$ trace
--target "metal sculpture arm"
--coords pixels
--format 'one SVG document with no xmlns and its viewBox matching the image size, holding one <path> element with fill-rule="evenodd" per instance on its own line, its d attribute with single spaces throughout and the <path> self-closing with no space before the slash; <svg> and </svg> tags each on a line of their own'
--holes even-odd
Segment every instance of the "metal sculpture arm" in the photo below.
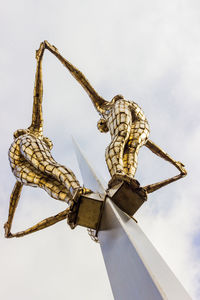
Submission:
<svg viewBox="0 0 200 300">
<path fill-rule="evenodd" d="M 36 52 L 37 67 L 36 69 L 35 82 L 33 100 L 33 104 L 32 121 L 31 125 L 29 128 L 30 130 L 37 131 L 41 133 L 42 133 L 43 129 L 43 120 L 42 109 L 43 91 L 42 72 L 42 61 L 45 48 L 45 44 L 43 43 L 41 43 L 39 48 Z"/>
<path fill-rule="evenodd" d="M 69 71 L 72 75 L 81 85 L 85 90 L 91 99 L 96 109 L 100 114 L 104 112 L 104 108 L 109 102 L 104 99 L 100 96 L 98 94 L 95 90 L 91 85 L 84 75 L 74 66 L 59 53 L 58 49 L 54 46 L 50 44 L 46 41 L 44 41 L 46 49 L 47 49 L 58 58 L 61 62 Z"/>
<path fill-rule="evenodd" d="M 9 211 L 8 219 L 4 226 L 5 232 L 5 237 L 7 238 L 16 237 L 20 237 L 40 230 L 55 224 L 56 223 L 62 220 L 66 219 L 69 214 L 70 210 L 69 208 L 61 212 L 54 216 L 45 219 L 33 226 L 23 231 L 12 234 L 11 231 L 12 223 L 14 216 L 20 197 L 23 185 L 19 182 L 17 181 L 14 187 L 10 198 Z"/>
<path fill-rule="evenodd" d="M 23 231 L 18 232 L 13 234 L 11 233 L 10 232 L 8 236 L 5 236 L 9 238 L 14 237 L 21 237 L 26 235 L 43 229 L 51 226 L 67 218 L 70 212 L 70 208 L 68 208 L 54 216 L 49 217 L 39 222 L 33 226 Z"/>
<path fill-rule="evenodd" d="M 18 181 L 16 181 L 15 185 L 11 194 L 10 199 L 9 209 L 8 218 L 7 222 L 4 225 L 5 233 L 5 237 L 9 238 L 10 236 L 11 238 L 11 232 L 10 232 L 14 216 L 19 200 L 21 193 L 23 185 L 23 184 Z"/>
<path fill-rule="evenodd" d="M 153 184 L 148 185 L 144 187 L 147 193 L 151 193 L 159 189 L 160 188 L 169 184 L 186 176 L 187 175 L 187 171 L 185 170 L 184 165 L 180 162 L 173 159 L 164 151 L 150 140 L 148 140 L 145 145 L 148 148 L 155 154 L 160 157 L 174 165 L 180 172 L 180 174 L 163 181 Z"/>
<path fill-rule="evenodd" d="M 170 157 L 167 153 L 154 143 L 150 140 L 148 140 L 145 145 L 148 148 L 155 154 L 160 157 L 174 165 L 181 173 L 182 176 L 186 176 L 187 175 L 187 171 L 185 170 L 184 166 L 181 162 L 177 161 L 176 161 Z"/>
</svg>

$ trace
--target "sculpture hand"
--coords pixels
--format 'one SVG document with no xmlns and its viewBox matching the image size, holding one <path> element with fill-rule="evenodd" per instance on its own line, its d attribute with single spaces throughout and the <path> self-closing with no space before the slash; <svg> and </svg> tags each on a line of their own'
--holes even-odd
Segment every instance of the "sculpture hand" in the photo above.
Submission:
<svg viewBox="0 0 200 300">
<path fill-rule="evenodd" d="M 43 41 L 40 45 L 39 49 L 37 50 L 36 51 L 36 59 L 39 60 L 42 56 L 45 49 L 45 44 Z"/>
<path fill-rule="evenodd" d="M 102 118 L 98 121 L 97 126 L 98 130 L 103 133 L 105 133 L 109 131 L 108 126 L 107 128 L 107 123 L 105 119 Z"/>
<path fill-rule="evenodd" d="M 55 51 L 58 52 L 58 50 L 55 46 L 50 44 L 46 39 L 44 42 L 44 44 L 46 49 L 51 50 L 55 52 Z"/>
<path fill-rule="evenodd" d="M 177 163 L 176 161 L 176 166 L 179 171 L 180 171 L 183 176 L 186 176 L 187 174 L 187 172 L 185 168 L 184 169 L 185 165 L 184 164 L 178 161 Z"/>
<path fill-rule="evenodd" d="M 4 234 L 6 238 L 10 238 L 13 237 L 10 231 L 10 225 L 7 221 L 4 225 L 5 233 L 6 234 Z"/>
</svg>

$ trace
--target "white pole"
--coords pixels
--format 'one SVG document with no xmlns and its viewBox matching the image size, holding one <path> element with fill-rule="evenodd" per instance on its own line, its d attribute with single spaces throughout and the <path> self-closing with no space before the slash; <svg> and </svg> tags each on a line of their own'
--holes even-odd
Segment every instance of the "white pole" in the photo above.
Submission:
<svg viewBox="0 0 200 300">
<path fill-rule="evenodd" d="M 112 290 L 115 300 L 160 300 L 164 299 L 173 300 L 192 300 L 181 284 L 154 247 L 134 220 L 128 217 L 107 197 L 105 206 L 102 217 L 100 229 L 98 236 Z M 105 193 L 105 189 L 89 164 L 81 152 L 76 143 L 74 143 L 77 158 L 83 181 L 86 187 L 91 189 L 95 192 Z"/>
</svg>

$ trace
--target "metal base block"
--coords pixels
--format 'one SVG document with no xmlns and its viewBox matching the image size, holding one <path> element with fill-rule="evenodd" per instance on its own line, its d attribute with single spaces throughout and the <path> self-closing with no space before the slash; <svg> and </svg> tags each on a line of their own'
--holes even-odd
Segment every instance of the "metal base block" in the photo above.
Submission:
<svg viewBox="0 0 200 300">
<path fill-rule="evenodd" d="M 126 213 L 131 216 L 135 214 L 135 213 L 147 199 L 147 194 L 144 189 L 140 188 L 136 188 L 126 182 L 122 182 L 112 187 L 108 192 L 108 194 L 112 201 L 122 210 Z"/>
<path fill-rule="evenodd" d="M 73 199 L 75 204 L 74 204 L 70 213 L 68 217 L 68 223 L 71 227 L 73 229 L 78 225 L 92 229 L 96 230 L 97 231 L 98 230 L 102 214 L 103 207 L 105 198 L 105 196 L 98 193 L 93 193 L 82 195 L 81 195 L 78 190 L 75 194 Z"/>
<path fill-rule="evenodd" d="M 80 203 L 78 212 L 76 220 L 76 224 L 82 226 L 93 229 L 98 230 L 99 225 L 102 213 L 103 206 L 104 200 L 105 197 L 99 194 L 91 193 L 93 194 L 85 195 L 80 197 Z"/>
</svg>

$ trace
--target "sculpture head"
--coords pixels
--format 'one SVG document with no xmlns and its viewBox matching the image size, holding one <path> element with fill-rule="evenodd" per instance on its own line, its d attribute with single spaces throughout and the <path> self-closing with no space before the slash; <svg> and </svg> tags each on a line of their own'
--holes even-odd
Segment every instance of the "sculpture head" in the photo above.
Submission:
<svg viewBox="0 0 200 300">
<path fill-rule="evenodd" d="M 109 131 L 108 127 L 107 126 L 106 120 L 102 118 L 98 121 L 97 126 L 97 127 L 100 132 L 104 132 L 105 133 Z"/>
<path fill-rule="evenodd" d="M 111 101 L 113 103 L 115 103 L 117 100 L 124 99 L 123 95 L 119 94 L 115 96 L 114 96 Z"/>
</svg>

